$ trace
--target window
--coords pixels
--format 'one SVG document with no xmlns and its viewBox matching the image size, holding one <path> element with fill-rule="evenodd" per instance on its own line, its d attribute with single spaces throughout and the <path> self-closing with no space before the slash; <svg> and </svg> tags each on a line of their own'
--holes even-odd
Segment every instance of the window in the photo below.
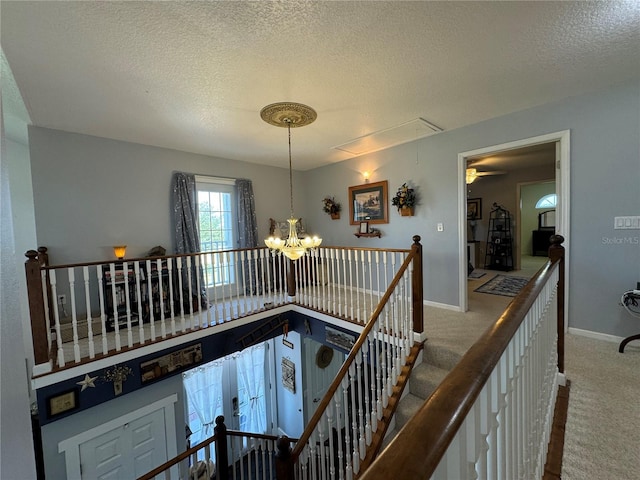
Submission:
<svg viewBox="0 0 640 480">
<path fill-rule="evenodd" d="M 234 249 L 236 236 L 235 225 L 237 224 L 235 206 L 235 181 L 227 179 L 197 176 L 196 180 L 198 211 L 200 246 L 200 252 L 211 252 Z M 208 287 L 227 285 L 235 283 L 235 269 L 232 263 L 222 259 L 217 255 L 205 256 L 205 279 Z"/>
<path fill-rule="evenodd" d="M 265 390 L 270 368 L 267 359 L 268 344 L 265 342 L 183 373 L 183 382 L 187 399 L 187 421 L 192 434 L 190 439 L 192 446 L 205 440 L 214 434 L 215 418 L 220 415 L 224 415 L 227 428 L 258 433 L 266 433 L 269 418 Z"/>
<path fill-rule="evenodd" d="M 536 209 L 544 209 L 555 208 L 557 204 L 557 196 L 554 192 L 553 194 L 549 194 L 545 195 L 538 200 L 535 206 Z"/>
</svg>

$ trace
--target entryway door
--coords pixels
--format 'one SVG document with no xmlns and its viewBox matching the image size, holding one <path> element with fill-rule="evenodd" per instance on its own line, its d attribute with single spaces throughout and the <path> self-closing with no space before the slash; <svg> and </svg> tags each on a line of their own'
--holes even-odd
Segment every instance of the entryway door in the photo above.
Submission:
<svg viewBox="0 0 640 480">
<path fill-rule="evenodd" d="M 164 410 L 159 409 L 138 419 L 132 421 L 79 445 L 80 451 L 81 479 L 115 480 L 134 479 L 167 461 Z"/>
</svg>

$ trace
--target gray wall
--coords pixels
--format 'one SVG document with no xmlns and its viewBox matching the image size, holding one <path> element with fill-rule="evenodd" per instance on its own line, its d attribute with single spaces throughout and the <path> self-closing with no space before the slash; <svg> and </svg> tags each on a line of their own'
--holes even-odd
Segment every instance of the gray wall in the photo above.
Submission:
<svg viewBox="0 0 640 480">
<path fill-rule="evenodd" d="M 328 244 L 392 247 L 409 246 L 412 233 L 421 235 L 424 248 L 425 300 L 452 305 L 458 305 L 457 153 L 565 130 L 571 130 L 571 203 L 570 232 L 562 232 L 570 248 L 570 303 L 569 326 L 624 337 L 638 332 L 638 323 L 617 305 L 621 293 L 635 286 L 640 279 L 640 230 L 613 230 L 613 217 L 621 215 L 639 215 L 640 197 L 640 85 L 636 82 L 507 115 L 455 130 L 443 132 L 415 142 L 307 172 L 304 178 L 309 200 L 306 215 L 322 234 Z M 391 194 L 404 182 L 409 180 L 419 187 L 422 199 L 414 217 L 401 217 L 392 209 L 389 224 L 379 226 L 384 236 L 380 239 L 357 239 L 346 215 L 334 222 L 321 209 L 321 200 L 326 194 L 333 195 L 346 206 L 348 186 L 363 183 L 360 171 L 374 171 L 371 181 L 389 180 Z M 444 222 L 444 232 L 436 232 L 437 222 Z"/>
<path fill-rule="evenodd" d="M 63 263 L 114 259 L 112 245 L 127 244 L 127 257 L 142 256 L 153 246 L 162 245 L 170 252 L 174 252 L 174 240 L 171 222 L 171 178 L 174 171 L 233 178 L 248 178 L 252 180 L 256 202 L 256 211 L 260 238 L 267 237 L 269 218 L 287 218 L 289 214 L 289 187 L 287 171 L 283 169 L 240 162 L 96 137 L 30 126 L 30 147 L 38 243 L 48 247 L 52 263 L 59 264 Z"/>
<path fill-rule="evenodd" d="M 325 245 L 351 245 L 381 247 L 408 247 L 414 234 L 420 235 L 424 246 L 425 300 L 448 305 L 458 305 L 458 256 L 457 153 L 569 129 L 571 133 L 571 232 L 563 232 L 571 249 L 570 276 L 570 326 L 624 337 L 637 331 L 637 322 L 617 305 L 620 294 L 640 281 L 640 247 L 636 242 L 640 231 L 613 231 L 613 216 L 638 214 L 640 165 L 640 103 L 638 82 L 571 98 L 428 137 L 421 140 L 296 175 L 296 213 L 306 219 L 309 229 L 322 234 Z M 260 235 L 264 237 L 269 216 L 287 217 L 287 178 L 285 170 L 38 128 L 31 128 L 30 135 L 37 232 L 39 242 L 50 247 L 55 262 L 113 258 L 109 246 L 123 242 L 133 247 L 131 254 L 142 253 L 155 244 L 173 245 L 168 217 L 170 176 L 173 169 L 222 176 L 244 176 L 254 180 Z M 361 171 L 373 171 L 371 181 L 388 180 L 390 196 L 403 182 L 411 181 L 422 198 L 414 217 L 402 217 L 392 208 L 389 223 L 381 225 L 382 239 L 357 239 L 353 234 L 357 228 L 348 224 L 347 187 L 363 183 Z M 334 195 L 344 208 L 341 220 L 335 221 L 321 211 L 323 196 Z M 444 232 L 435 231 L 438 222 L 444 223 Z"/>
</svg>

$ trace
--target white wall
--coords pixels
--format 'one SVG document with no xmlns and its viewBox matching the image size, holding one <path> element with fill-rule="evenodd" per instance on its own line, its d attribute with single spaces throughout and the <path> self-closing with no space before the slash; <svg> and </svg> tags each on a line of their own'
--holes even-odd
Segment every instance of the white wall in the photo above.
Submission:
<svg viewBox="0 0 640 480">
<path fill-rule="evenodd" d="M 8 148 L 5 136 L 2 103 L 0 103 L 0 221 L 1 226 L 0 231 L 0 382 L 1 386 L 0 405 L 0 479 L 26 479 L 36 478 L 34 452 L 31 429 L 29 391 L 26 360 L 28 356 L 25 351 L 22 324 L 22 303 L 16 299 L 26 296 L 26 290 L 17 267 L 12 209 L 11 182 L 9 165 L 13 150 Z"/>
<path fill-rule="evenodd" d="M 640 232 L 613 230 L 613 217 L 621 215 L 639 215 L 640 197 L 640 85 L 635 82 L 515 113 L 451 131 L 446 131 L 412 143 L 305 172 L 305 187 L 309 200 L 305 214 L 323 235 L 327 244 L 385 247 L 408 247 L 413 234 L 421 234 L 424 247 L 425 300 L 452 305 L 458 305 L 458 267 L 457 190 L 463 187 L 457 176 L 457 153 L 565 130 L 571 130 L 571 231 L 558 232 L 564 235 L 571 250 L 568 273 L 571 278 L 569 326 L 625 337 L 638 332 L 638 322 L 620 308 L 618 302 L 621 293 L 635 286 L 640 279 L 640 246 L 637 242 Z M 357 239 L 346 215 L 334 222 L 321 211 L 321 199 L 326 195 L 333 195 L 346 206 L 348 186 L 363 183 L 360 171 L 375 171 L 371 181 L 389 180 L 390 194 L 404 182 L 409 180 L 419 187 L 422 199 L 414 217 L 401 217 L 392 209 L 389 224 L 379 226 L 384 236 L 380 239 Z M 436 232 L 437 222 L 444 222 L 444 232 Z"/>
</svg>

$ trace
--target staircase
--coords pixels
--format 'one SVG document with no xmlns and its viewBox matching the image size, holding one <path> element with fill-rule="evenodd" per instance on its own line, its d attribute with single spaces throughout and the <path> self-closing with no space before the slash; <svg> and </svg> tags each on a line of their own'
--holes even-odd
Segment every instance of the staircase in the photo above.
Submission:
<svg viewBox="0 0 640 480">
<path fill-rule="evenodd" d="M 382 449 L 386 448 L 389 442 L 395 437 L 398 432 L 417 411 L 450 371 L 460 360 L 461 354 L 455 352 L 450 348 L 427 341 L 424 346 L 423 353 L 423 362 L 413 368 L 410 375 L 408 392 L 404 395 L 400 401 L 395 414 L 395 427 L 388 432 L 383 442 Z"/>
</svg>

